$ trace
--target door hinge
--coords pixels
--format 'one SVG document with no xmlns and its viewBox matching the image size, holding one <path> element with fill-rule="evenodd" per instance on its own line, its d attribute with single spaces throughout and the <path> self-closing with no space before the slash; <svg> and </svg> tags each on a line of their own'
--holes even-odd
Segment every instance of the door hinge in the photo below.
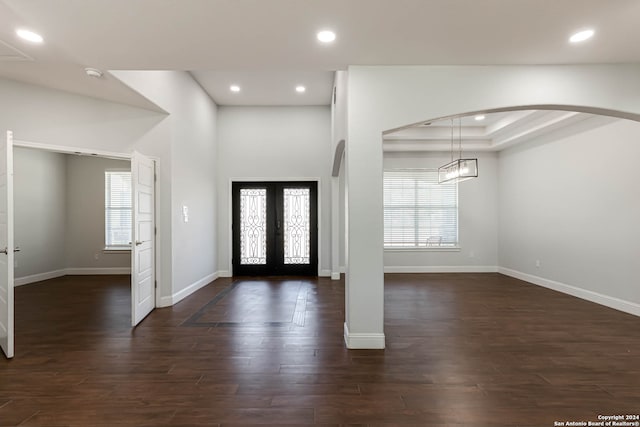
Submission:
<svg viewBox="0 0 640 427">
<path fill-rule="evenodd" d="M 158 289 L 157 288 L 157 282 L 158 281 L 154 280 L 154 288 Z"/>
<path fill-rule="evenodd" d="M 157 235 L 157 227 L 154 226 L 154 235 Z"/>
<path fill-rule="evenodd" d="M 154 182 L 157 182 L 157 174 L 154 174 Z"/>
</svg>

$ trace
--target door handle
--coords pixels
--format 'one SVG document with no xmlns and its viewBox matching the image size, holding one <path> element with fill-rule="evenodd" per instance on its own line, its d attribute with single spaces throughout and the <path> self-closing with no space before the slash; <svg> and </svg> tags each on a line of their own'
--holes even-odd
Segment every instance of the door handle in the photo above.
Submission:
<svg viewBox="0 0 640 427">
<path fill-rule="evenodd" d="M 0 253 L 7 255 L 8 253 L 8 249 L 6 246 L 4 249 L 0 250 Z"/>
<path fill-rule="evenodd" d="M 143 244 L 144 242 L 136 240 L 135 245 L 138 246 Z"/>
<path fill-rule="evenodd" d="M 16 247 L 14 250 L 14 252 L 20 252 L 21 251 L 20 247 Z"/>
</svg>

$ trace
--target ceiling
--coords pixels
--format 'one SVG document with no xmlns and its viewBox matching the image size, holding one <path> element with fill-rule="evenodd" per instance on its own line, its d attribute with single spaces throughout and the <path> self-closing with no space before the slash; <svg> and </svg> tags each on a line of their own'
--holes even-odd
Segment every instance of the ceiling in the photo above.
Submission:
<svg viewBox="0 0 640 427">
<path fill-rule="evenodd" d="M 77 93 L 148 108 L 155 108 L 108 74 L 104 79 L 88 79 L 82 70 L 87 66 L 107 70 L 188 70 L 219 105 L 329 105 L 331 97 L 332 71 L 344 69 L 349 65 L 526 64 L 639 63 L 640 57 L 637 41 L 640 37 L 640 2 L 636 0 L 566 0 L 550 2 L 529 0 L 184 0 L 0 0 L 0 52 L 0 76 Z M 13 32 L 18 25 L 28 27 L 42 34 L 46 42 L 37 46 L 20 41 Z M 585 26 L 596 29 L 595 38 L 579 46 L 567 43 L 569 35 Z M 321 45 L 315 38 L 315 32 L 329 27 L 337 33 L 337 39 L 332 45 Z M 238 94 L 228 93 L 229 84 L 242 85 Z M 303 94 L 295 93 L 294 86 L 304 84 L 308 90 Z"/>
<path fill-rule="evenodd" d="M 330 105 L 334 76 L 334 72 L 330 71 L 288 70 L 266 70 L 262 71 L 246 70 L 235 71 L 203 70 L 190 72 L 218 105 Z M 234 93 L 229 90 L 231 83 L 242 87 L 240 92 Z M 306 87 L 305 93 L 297 93 L 294 88 L 299 85 Z"/>
<path fill-rule="evenodd" d="M 539 141 L 546 137 L 552 139 L 561 136 L 567 136 L 617 120 L 611 117 L 595 116 L 591 114 L 568 111 L 542 110 L 519 110 L 484 114 L 484 120 L 475 120 L 475 116 L 469 116 L 421 123 L 384 134 L 383 150 L 387 152 L 450 151 L 452 147 L 456 153 L 461 143 L 464 151 L 500 151 L 513 146 L 535 140 Z"/>
</svg>

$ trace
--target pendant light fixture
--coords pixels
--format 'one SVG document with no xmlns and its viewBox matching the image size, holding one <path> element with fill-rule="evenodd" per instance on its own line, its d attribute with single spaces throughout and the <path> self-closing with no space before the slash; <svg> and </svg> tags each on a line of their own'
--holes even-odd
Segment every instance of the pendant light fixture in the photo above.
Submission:
<svg viewBox="0 0 640 427">
<path fill-rule="evenodd" d="M 454 161 L 454 120 L 452 117 L 451 122 L 451 161 L 438 169 L 438 183 L 453 182 L 461 182 L 469 179 L 478 177 L 478 163 L 477 158 L 462 158 L 461 118 L 458 118 L 458 158 Z"/>
</svg>

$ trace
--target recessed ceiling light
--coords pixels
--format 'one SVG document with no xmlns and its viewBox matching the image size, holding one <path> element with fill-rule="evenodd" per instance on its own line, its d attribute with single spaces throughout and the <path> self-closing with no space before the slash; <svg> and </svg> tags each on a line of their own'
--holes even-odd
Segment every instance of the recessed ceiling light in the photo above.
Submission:
<svg viewBox="0 0 640 427">
<path fill-rule="evenodd" d="M 30 42 L 37 43 L 42 43 L 44 38 L 40 35 L 36 33 L 29 30 L 23 29 L 16 29 L 16 34 L 21 38 Z"/>
<path fill-rule="evenodd" d="M 590 39 L 595 34 L 594 30 L 590 29 L 588 29 L 576 33 L 572 35 L 568 40 L 572 43 L 577 43 Z"/>
<path fill-rule="evenodd" d="M 481 121 L 485 119 L 485 116 L 483 115 L 476 115 L 475 118 L 476 121 Z"/>
<path fill-rule="evenodd" d="M 300 85 L 295 88 L 296 92 L 300 93 L 304 93 L 306 90 L 305 86 Z"/>
<path fill-rule="evenodd" d="M 240 87 L 237 85 L 231 85 L 230 88 L 231 91 L 234 92 L 240 92 Z"/>
<path fill-rule="evenodd" d="M 336 38 L 336 34 L 332 31 L 328 30 L 324 30 L 317 33 L 317 38 L 320 42 L 324 43 L 328 43 L 333 42 Z"/>
</svg>

